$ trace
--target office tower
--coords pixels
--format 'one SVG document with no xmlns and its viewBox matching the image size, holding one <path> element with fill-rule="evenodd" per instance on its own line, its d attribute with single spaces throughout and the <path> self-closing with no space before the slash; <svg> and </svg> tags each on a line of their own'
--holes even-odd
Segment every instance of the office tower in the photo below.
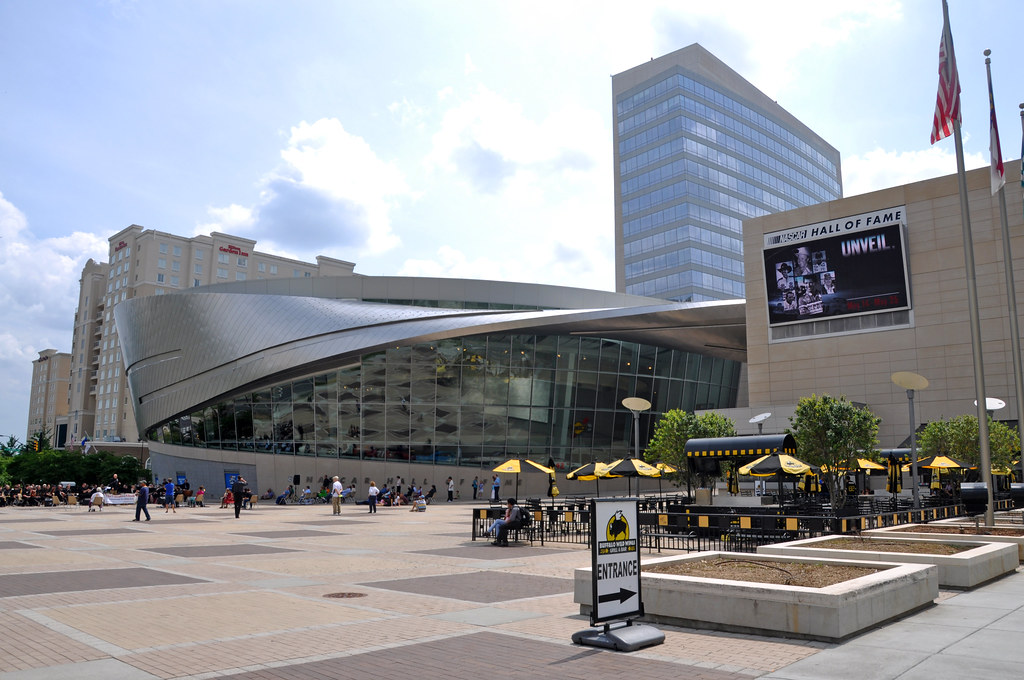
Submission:
<svg viewBox="0 0 1024 680">
<path fill-rule="evenodd" d="M 839 152 L 699 44 L 694 44 L 613 76 L 616 255 L 616 291 L 680 301 L 705 301 L 745 297 L 742 231 L 743 220 L 836 199 L 842 196 Z"/>
</svg>

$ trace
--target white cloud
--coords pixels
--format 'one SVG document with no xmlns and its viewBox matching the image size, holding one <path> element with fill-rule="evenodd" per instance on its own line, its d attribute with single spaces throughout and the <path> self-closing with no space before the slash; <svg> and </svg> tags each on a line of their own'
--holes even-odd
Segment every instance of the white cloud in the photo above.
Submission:
<svg viewBox="0 0 1024 680">
<path fill-rule="evenodd" d="M 467 76 L 476 73 L 480 72 L 480 68 L 476 66 L 469 54 L 467 53 L 464 58 L 464 66 L 463 73 Z"/>
<path fill-rule="evenodd" d="M 89 258 L 107 261 L 108 242 L 94 234 L 78 232 L 55 238 L 38 238 L 31 232 L 24 214 L 0 194 L 0 309 L 4 309 L 6 322 L 0 333 L 0 394 L 4 395 L 5 410 L 3 435 L 14 434 L 20 439 L 24 439 L 27 422 L 28 395 L 26 389 L 31 377 L 31 362 L 38 358 L 38 351 L 50 348 L 69 352 L 72 338 L 70 327 L 77 304 L 81 270 Z"/>
<path fill-rule="evenodd" d="M 202 231 L 233 229 L 233 233 L 259 239 L 261 249 L 311 260 L 313 255 L 341 251 L 340 257 L 351 260 L 352 254 L 379 253 L 395 248 L 401 242 L 392 230 L 391 211 L 403 199 L 414 198 L 397 164 L 382 160 L 364 139 L 347 131 L 338 119 L 324 118 L 311 123 L 303 122 L 291 129 L 287 146 L 281 152 L 282 166 L 264 176 L 259 203 L 249 208 L 236 205 L 208 210 L 214 221 L 200 226 Z"/>
<path fill-rule="evenodd" d="M 852 196 L 922 180 L 956 173 L 956 158 L 952 145 L 935 145 L 924 150 L 899 152 L 877 148 L 862 155 L 845 157 L 842 162 L 844 196 Z M 980 153 L 965 155 L 965 168 L 971 169 L 988 165 L 990 160 Z"/>
</svg>

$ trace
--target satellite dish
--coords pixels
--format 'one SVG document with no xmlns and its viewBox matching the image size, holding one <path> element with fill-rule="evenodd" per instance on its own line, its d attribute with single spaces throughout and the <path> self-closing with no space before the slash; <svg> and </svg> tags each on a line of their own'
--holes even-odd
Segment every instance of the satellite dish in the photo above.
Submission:
<svg viewBox="0 0 1024 680">
<path fill-rule="evenodd" d="M 645 411 L 651 408 L 652 404 L 648 400 L 637 397 L 627 397 L 621 402 L 624 407 L 633 412 Z"/>
<path fill-rule="evenodd" d="M 771 412 L 764 412 L 753 417 L 749 419 L 749 423 L 753 424 L 757 424 L 761 423 L 766 420 L 772 415 Z"/>
<path fill-rule="evenodd" d="M 994 411 L 999 410 L 1005 407 L 1005 402 L 998 398 L 986 397 L 986 411 Z M 976 400 L 973 402 L 976 407 L 978 405 L 978 401 Z"/>
<path fill-rule="evenodd" d="M 902 371 L 891 374 L 891 380 L 898 386 L 908 390 L 922 390 L 928 387 L 929 381 L 924 377 L 915 373 L 907 371 Z"/>
</svg>

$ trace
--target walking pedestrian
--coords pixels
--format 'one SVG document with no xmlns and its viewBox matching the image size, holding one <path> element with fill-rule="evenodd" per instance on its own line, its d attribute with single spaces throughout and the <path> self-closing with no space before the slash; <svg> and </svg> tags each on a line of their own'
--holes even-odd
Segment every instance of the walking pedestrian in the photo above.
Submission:
<svg viewBox="0 0 1024 680">
<path fill-rule="evenodd" d="M 371 480 L 368 490 L 368 504 L 369 508 L 368 513 L 376 513 L 377 497 L 379 493 L 379 489 L 376 487 L 375 482 Z"/>
<path fill-rule="evenodd" d="M 149 489 L 146 481 L 143 480 L 137 492 L 135 518 L 133 521 L 140 521 L 140 514 L 145 512 L 146 521 L 150 521 L 151 518 L 147 506 L 149 498 Z"/>
<path fill-rule="evenodd" d="M 235 518 L 239 518 L 245 494 L 246 485 L 246 481 L 240 474 L 233 483 L 231 489 L 233 497 L 235 516 Z"/>
<path fill-rule="evenodd" d="M 480 488 L 480 483 L 478 477 L 474 477 L 472 484 L 473 497 L 472 497 L 474 501 L 477 500 L 477 495 Z"/>
</svg>

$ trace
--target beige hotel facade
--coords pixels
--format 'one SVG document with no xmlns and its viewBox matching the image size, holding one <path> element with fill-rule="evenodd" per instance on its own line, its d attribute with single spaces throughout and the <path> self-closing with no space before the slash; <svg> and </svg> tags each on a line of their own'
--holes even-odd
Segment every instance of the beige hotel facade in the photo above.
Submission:
<svg viewBox="0 0 1024 680">
<path fill-rule="evenodd" d="M 880 419 L 880 448 L 900 447 L 909 437 L 909 410 L 906 390 L 892 383 L 892 373 L 908 370 L 928 378 L 929 386 L 915 393 L 916 424 L 977 412 L 962 226 L 957 176 L 949 175 L 744 221 L 748 405 L 728 412 L 742 434 L 758 431 L 748 418 L 767 411 L 773 415 L 762 424 L 765 432 L 782 432 L 799 399 L 812 394 L 842 396 L 868 406 Z M 1016 423 L 1017 417 L 1003 246 L 998 197 L 991 194 L 988 167 L 967 173 L 987 397 L 1001 398 L 1007 405 L 995 413 L 994 419 Z M 1024 228 L 1019 161 L 1006 163 L 1006 197 L 1011 249 L 1016 264 L 1024 255 Z M 1024 280 L 1024 273 L 1016 266 L 1014 274 L 1017 289 Z M 1024 296 L 1017 294 L 1018 316 Z"/>
</svg>

